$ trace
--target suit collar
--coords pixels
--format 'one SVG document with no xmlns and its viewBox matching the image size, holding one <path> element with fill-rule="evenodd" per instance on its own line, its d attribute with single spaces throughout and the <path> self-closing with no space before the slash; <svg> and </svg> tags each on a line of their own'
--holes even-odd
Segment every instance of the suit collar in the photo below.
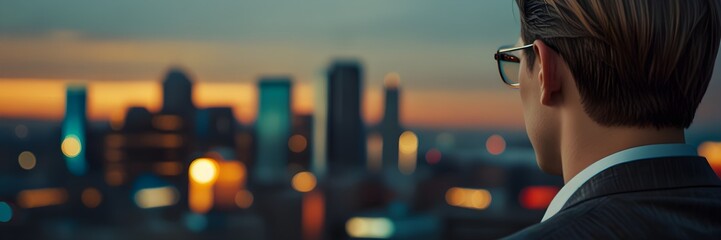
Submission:
<svg viewBox="0 0 721 240">
<path fill-rule="evenodd" d="M 562 208 L 561 211 L 591 199 L 619 193 L 622 193 L 688 187 L 715 186 L 721 187 L 721 181 L 710 167 L 706 159 L 702 157 L 667 157 L 663 158 L 653 158 L 634 161 L 621 164 L 614 166 L 603 171 L 594 176 L 586 182 L 576 191 L 571 196 Z"/>
</svg>

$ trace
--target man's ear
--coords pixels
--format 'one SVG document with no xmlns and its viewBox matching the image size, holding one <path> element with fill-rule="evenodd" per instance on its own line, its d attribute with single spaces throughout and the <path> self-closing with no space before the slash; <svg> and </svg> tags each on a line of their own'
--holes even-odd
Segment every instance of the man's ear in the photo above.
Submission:
<svg viewBox="0 0 721 240">
<path fill-rule="evenodd" d="M 562 79 L 557 70 L 558 65 L 561 60 L 559 55 L 547 45 L 540 40 L 535 40 L 533 48 L 536 56 L 536 64 L 538 64 L 540 68 L 538 75 L 538 81 L 540 81 L 541 91 L 541 104 L 548 106 L 551 106 L 558 103 L 553 99 L 558 99 L 559 95 L 561 92 L 561 83 Z"/>
</svg>

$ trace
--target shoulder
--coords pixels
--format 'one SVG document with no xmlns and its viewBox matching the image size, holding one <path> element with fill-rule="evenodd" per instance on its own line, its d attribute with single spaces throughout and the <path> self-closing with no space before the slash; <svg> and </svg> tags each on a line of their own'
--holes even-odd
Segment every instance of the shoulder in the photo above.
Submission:
<svg viewBox="0 0 721 240">
<path fill-rule="evenodd" d="M 603 198 L 599 198 L 584 203 L 569 209 L 560 212 L 555 216 L 543 222 L 533 225 L 503 239 L 555 239 L 559 238 L 570 239 L 585 239 L 593 236 L 592 232 L 585 232 L 584 227 L 588 221 L 591 212 L 600 207 L 603 203 L 608 201 Z M 565 232 L 569 229 L 573 229 L 573 235 L 565 235 Z"/>
<path fill-rule="evenodd" d="M 702 239 L 711 236 L 721 236 L 721 220 L 708 216 L 721 214 L 721 199 L 713 199 L 696 196 L 690 198 L 663 196 L 648 192 L 638 193 L 622 194 L 592 199 L 562 211 L 555 216 L 541 223 L 536 224 L 506 238 L 509 239 L 624 239 L 642 236 L 651 236 L 658 235 L 667 237 L 674 236 L 681 238 L 691 238 Z M 696 194 L 710 193 L 718 197 L 719 190 L 715 189 L 693 189 Z"/>
</svg>

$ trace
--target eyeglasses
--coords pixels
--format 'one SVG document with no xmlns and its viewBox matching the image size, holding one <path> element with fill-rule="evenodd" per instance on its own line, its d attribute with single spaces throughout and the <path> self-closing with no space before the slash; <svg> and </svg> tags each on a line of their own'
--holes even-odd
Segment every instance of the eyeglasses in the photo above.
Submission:
<svg viewBox="0 0 721 240">
<path fill-rule="evenodd" d="M 533 44 L 528 44 L 520 47 L 504 46 L 498 49 L 493 58 L 497 61 L 498 65 L 498 69 L 503 82 L 512 88 L 519 88 L 520 86 L 519 72 L 520 68 L 520 55 L 521 51 L 533 46 Z"/>
</svg>

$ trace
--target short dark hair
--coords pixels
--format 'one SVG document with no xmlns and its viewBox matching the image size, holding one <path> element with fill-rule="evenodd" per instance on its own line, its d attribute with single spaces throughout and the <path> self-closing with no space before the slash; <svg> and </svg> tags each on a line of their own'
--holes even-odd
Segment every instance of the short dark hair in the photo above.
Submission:
<svg viewBox="0 0 721 240">
<path fill-rule="evenodd" d="M 596 122 L 605 126 L 665 127 L 688 128 L 692 122 L 697 108 L 705 93 L 712 75 L 721 36 L 720 4 L 717 0 L 515 0 L 521 12 L 521 38 L 527 44 L 535 40 L 540 40 L 559 53 L 568 65 L 574 77 L 586 113 Z M 535 58 L 532 50 L 527 50 L 528 67 L 532 68 Z"/>
</svg>

